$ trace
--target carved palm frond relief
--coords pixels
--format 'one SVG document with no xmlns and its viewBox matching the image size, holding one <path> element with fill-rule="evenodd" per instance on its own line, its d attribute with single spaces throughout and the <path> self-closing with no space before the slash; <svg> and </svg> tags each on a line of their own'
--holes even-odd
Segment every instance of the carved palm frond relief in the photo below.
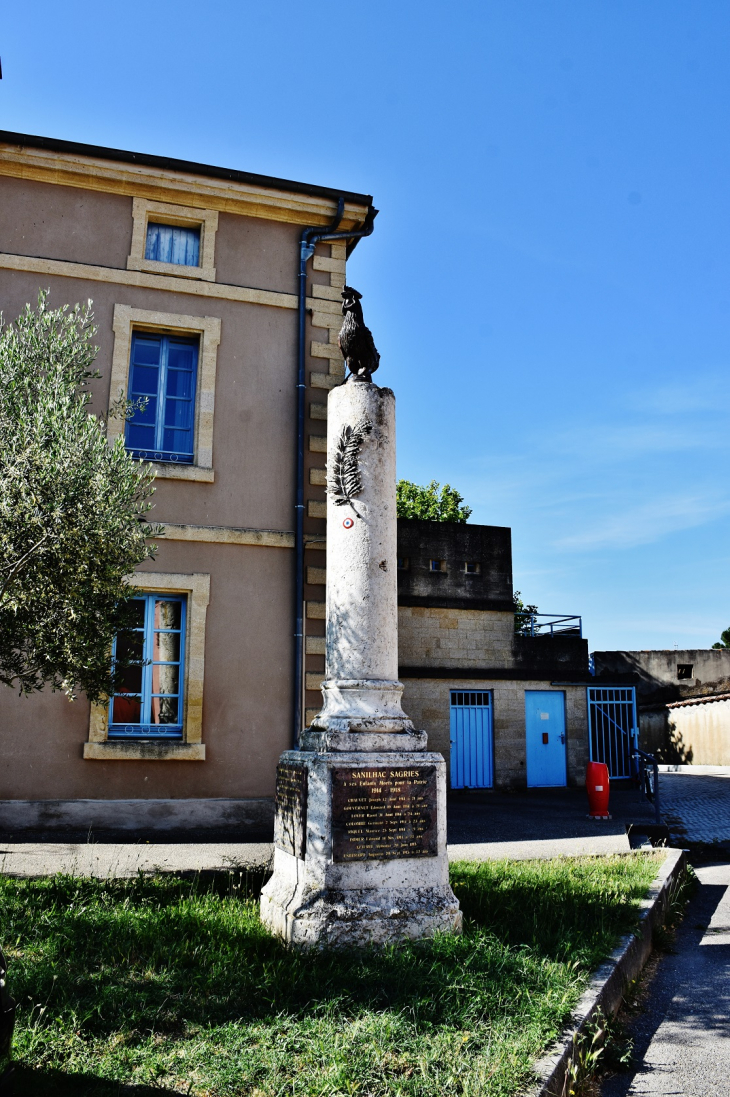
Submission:
<svg viewBox="0 0 730 1097">
<path fill-rule="evenodd" d="M 366 417 L 353 426 L 347 425 L 343 428 L 331 461 L 327 489 L 336 505 L 352 505 L 352 500 L 362 492 L 362 483 L 359 465 L 359 452 L 366 435 L 372 431 L 372 424 Z"/>
</svg>

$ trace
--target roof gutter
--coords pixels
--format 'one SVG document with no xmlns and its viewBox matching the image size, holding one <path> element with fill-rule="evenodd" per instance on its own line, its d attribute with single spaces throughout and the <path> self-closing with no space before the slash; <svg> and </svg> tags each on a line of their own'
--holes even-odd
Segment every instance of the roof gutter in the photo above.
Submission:
<svg viewBox="0 0 730 1097">
<path fill-rule="evenodd" d="M 304 468 L 306 411 L 306 305 L 307 265 L 315 250 L 317 244 L 324 241 L 345 240 L 349 242 L 347 252 L 348 257 L 359 240 L 372 234 L 377 210 L 370 204 L 361 230 L 338 233 L 344 211 L 345 197 L 339 196 L 335 218 L 329 229 L 307 228 L 301 231 L 298 282 L 298 342 L 296 484 L 295 517 L 295 598 L 293 730 L 292 737 L 293 748 L 298 750 L 300 733 L 303 725 L 304 675 Z"/>
</svg>

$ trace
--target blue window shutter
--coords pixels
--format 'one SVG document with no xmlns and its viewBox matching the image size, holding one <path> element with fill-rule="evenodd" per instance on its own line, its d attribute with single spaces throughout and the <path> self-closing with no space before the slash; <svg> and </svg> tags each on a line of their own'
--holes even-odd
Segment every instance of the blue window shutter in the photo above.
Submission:
<svg viewBox="0 0 730 1097">
<path fill-rule="evenodd" d="M 149 222 L 147 229 L 145 259 L 193 267 L 199 266 L 200 234 L 200 227 L 182 227 Z"/>
<path fill-rule="evenodd" d="M 126 425 L 126 448 L 143 460 L 183 463 L 192 463 L 194 459 L 194 417 L 198 359 L 198 340 L 136 331 L 133 335 L 128 396 L 131 400 L 147 399 L 146 407 L 137 410 Z"/>
<path fill-rule="evenodd" d="M 156 738 L 180 739 L 182 735 L 187 600 L 185 596 L 151 593 L 134 600 L 139 607 L 138 627 L 114 640 L 113 659 L 123 652 L 126 657 L 138 660 L 137 664 L 126 669 L 120 691 L 111 699 L 108 734 L 109 738 L 123 739 Z"/>
</svg>

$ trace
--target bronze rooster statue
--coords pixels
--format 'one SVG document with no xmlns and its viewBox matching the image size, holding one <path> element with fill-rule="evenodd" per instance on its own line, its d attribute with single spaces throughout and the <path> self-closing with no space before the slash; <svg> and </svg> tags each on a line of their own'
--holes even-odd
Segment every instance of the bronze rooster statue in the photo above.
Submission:
<svg viewBox="0 0 730 1097">
<path fill-rule="evenodd" d="M 341 294 L 343 299 L 342 308 L 344 319 L 338 338 L 338 344 L 354 381 L 371 382 L 373 373 L 379 368 L 380 356 L 375 346 L 371 331 L 364 323 L 361 302 L 362 295 L 352 287 L 345 286 Z"/>
</svg>

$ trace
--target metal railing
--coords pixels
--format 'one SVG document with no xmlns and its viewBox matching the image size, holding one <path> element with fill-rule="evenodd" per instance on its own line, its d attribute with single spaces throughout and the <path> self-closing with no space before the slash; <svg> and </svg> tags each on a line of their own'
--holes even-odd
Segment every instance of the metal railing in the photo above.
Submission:
<svg viewBox="0 0 730 1097">
<path fill-rule="evenodd" d="M 659 778 L 658 762 L 655 756 L 637 748 L 633 754 L 641 797 L 654 804 L 656 824 L 661 825 Z"/>
<path fill-rule="evenodd" d="M 520 635 L 539 636 L 574 636 L 582 639 L 582 616 L 570 615 L 563 616 L 551 614 L 520 612 L 516 612 L 515 617 L 518 623 L 518 631 Z"/>
</svg>

